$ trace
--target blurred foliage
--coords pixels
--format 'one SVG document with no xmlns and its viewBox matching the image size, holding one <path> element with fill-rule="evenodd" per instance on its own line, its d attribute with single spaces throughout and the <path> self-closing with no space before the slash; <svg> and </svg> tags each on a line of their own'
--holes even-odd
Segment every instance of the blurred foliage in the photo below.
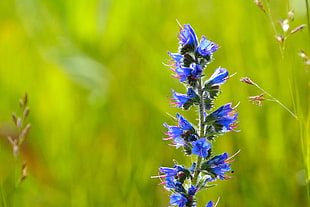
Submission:
<svg viewBox="0 0 310 207">
<path fill-rule="evenodd" d="M 159 166 L 171 166 L 174 159 L 186 162 L 181 152 L 170 147 L 162 140 L 164 129 L 163 122 L 172 123 L 171 119 L 166 113 L 174 114 L 177 110 L 169 107 L 170 88 L 182 93 L 184 89 L 176 80 L 171 78 L 171 72 L 163 64 L 168 58 L 167 51 L 175 52 L 177 48 L 178 19 L 182 24 L 190 23 L 199 36 L 204 35 L 222 47 L 215 55 L 215 61 L 208 66 L 208 75 L 219 66 L 226 67 L 231 73 L 238 72 L 222 87 L 223 93 L 217 102 L 217 106 L 231 101 L 238 106 L 240 132 L 227 134 L 216 141 L 217 153 L 228 152 L 232 154 L 241 149 L 233 164 L 234 174 L 232 179 L 220 183 L 217 187 L 209 189 L 199 195 L 199 206 L 221 197 L 219 206 L 260 207 L 280 207 L 307 206 L 308 202 L 305 179 L 309 165 L 309 71 L 298 54 L 300 48 L 310 53 L 308 27 L 292 35 L 286 42 L 286 48 L 282 57 L 269 20 L 253 1 L 243 0 L 238 1 L 232 0 L 221 1 L 211 0 L 178 1 L 166 0 L 63 0 L 1 0 L 0 5 L 0 149 L 0 202 L 3 207 L 70 206 L 169 206 L 167 192 L 157 185 L 160 181 L 149 177 L 157 174 Z M 20 169 L 19 164 L 14 158 L 7 136 L 13 136 L 17 133 L 11 120 L 11 112 L 18 110 L 18 100 L 26 91 L 29 95 L 30 116 L 28 120 L 32 127 L 22 147 L 21 157 L 28 163 L 28 177 L 16 187 Z M 294 26 L 307 23 L 304 1 L 289 1 L 274 0 L 270 7 L 275 22 L 285 17 L 290 9 L 295 9 Z M 247 98 L 261 93 L 255 87 L 242 83 L 238 80 L 246 75 L 276 97 L 300 117 L 297 121 L 290 114 L 274 102 L 264 102 L 262 106 L 255 106 Z M 183 113 L 195 124 L 195 111 Z"/>
</svg>

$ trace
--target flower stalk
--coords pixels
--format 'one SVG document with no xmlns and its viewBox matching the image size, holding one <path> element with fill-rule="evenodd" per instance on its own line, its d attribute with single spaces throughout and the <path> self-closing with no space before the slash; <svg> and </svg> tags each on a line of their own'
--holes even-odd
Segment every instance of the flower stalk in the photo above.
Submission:
<svg viewBox="0 0 310 207">
<path fill-rule="evenodd" d="M 186 167 L 177 163 L 172 167 L 160 167 L 159 170 L 162 174 L 154 177 L 160 177 L 165 188 L 172 193 L 170 197 L 170 205 L 182 207 L 194 207 L 197 203 L 196 194 L 203 189 L 209 188 L 216 185 L 209 183 L 218 180 L 223 180 L 231 177 L 225 174 L 231 172 L 230 161 L 227 153 L 223 153 L 219 155 L 213 155 L 212 141 L 217 137 L 230 131 L 234 131 L 238 113 L 231 106 L 231 102 L 210 113 L 214 106 L 214 102 L 220 92 L 220 86 L 229 78 L 228 71 L 224 68 L 217 68 L 207 81 L 202 80 L 207 66 L 212 60 L 213 53 L 218 50 L 218 46 L 204 36 L 202 36 L 199 43 L 195 32 L 189 24 L 185 24 L 184 26 L 180 26 L 179 45 L 178 53 L 168 53 L 172 59 L 171 70 L 175 72 L 174 76 L 179 79 L 186 89 L 186 93 L 180 93 L 172 90 L 172 106 L 187 110 L 197 107 L 198 115 L 198 120 L 197 127 L 191 123 L 180 114 L 176 114 L 177 125 L 172 126 L 165 123 L 164 125 L 167 129 L 165 140 L 171 140 L 172 144 L 168 144 L 177 148 L 182 148 L 186 156 L 193 156 L 196 161 L 190 167 Z M 215 207 L 216 205 L 211 201 L 205 206 L 210 207 Z"/>
<path fill-rule="evenodd" d="M 204 118 L 204 105 L 202 101 L 201 101 L 199 105 L 199 123 L 200 129 L 199 127 L 200 134 L 200 138 L 203 138 L 205 133 L 204 132 L 204 125 L 205 127 Z M 196 167 L 194 172 L 194 176 L 192 180 L 192 183 L 197 184 L 197 181 L 202 160 L 202 157 L 198 156 L 197 158 Z M 198 83 L 198 92 L 200 97 L 202 97 L 203 93 L 202 86 L 202 80 L 200 76 Z"/>
</svg>

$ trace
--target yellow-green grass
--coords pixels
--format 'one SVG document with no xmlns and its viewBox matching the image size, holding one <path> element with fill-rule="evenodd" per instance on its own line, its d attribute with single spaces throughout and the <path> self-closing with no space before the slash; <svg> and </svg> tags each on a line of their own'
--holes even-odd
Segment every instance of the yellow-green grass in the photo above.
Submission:
<svg viewBox="0 0 310 207">
<path fill-rule="evenodd" d="M 172 124 L 173 120 L 165 113 L 175 114 L 179 110 L 169 107 L 170 88 L 183 93 L 185 88 L 171 77 L 171 71 L 163 65 L 169 57 L 167 51 L 176 52 L 178 27 L 176 19 L 183 24 L 190 23 L 198 36 L 205 35 L 221 47 L 214 55 L 214 61 L 207 67 L 206 76 L 210 75 L 219 66 L 227 68 L 231 73 L 238 72 L 222 86 L 222 94 L 215 104 L 219 106 L 231 101 L 238 106 L 240 132 L 232 132 L 218 138 L 215 148 L 217 153 L 228 152 L 232 154 L 241 149 L 232 166 L 235 172 L 230 180 L 218 182 L 218 186 L 199 193 L 199 206 L 203 206 L 211 199 L 215 201 L 220 196 L 220 206 L 259 207 L 287 207 L 308 205 L 307 187 L 309 182 L 309 73 L 298 54 L 300 48 L 310 54 L 309 37 L 306 28 L 287 39 L 283 59 L 269 20 L 253 1 L 243 0 L 206 0 L 202 1 L 142 0 L 57 1 L 53 0 L 5 0 L 0 2 L 0 139 L 0 202 L 3 207 L 70 206 L 79 207 L 96 206 L 168 206 L 169 201 L 168 194 L 162 187 L 157 185 L 160 181 L 149 177 L 158 174 L 158 166 L 173 166 L 173 159 L 189 164 L 190 160 L 180 151 L 168 146 L 161 138 L 165 137 L 163 123 Z M 15 188 L 19 170 L 6 136 L 15 132 L 10 112 L 18 110 L 18 100 L 24 93 L 28 91 L 31 110 L 28 121 L 32 123 L 32 127 L 24 143 L 21 156 L 28 163 L 28 178 Z M 271 2 L 270 8 L 275 22 L 285 17 L 290 8 L 294 7 L 296 15 L 292 27 L 307 23 L 305 4 L 278 0 Z M 261 93 L 257 88 L 238 81 L 245 76 L 249 77 L 298 115 L 298 121 L 275 102 L 263 102 L 263 106 L 255 106 L 247 98 Z M 192 123 L 196 123 L 195 109 L 183 113 Z"/>
</svg>

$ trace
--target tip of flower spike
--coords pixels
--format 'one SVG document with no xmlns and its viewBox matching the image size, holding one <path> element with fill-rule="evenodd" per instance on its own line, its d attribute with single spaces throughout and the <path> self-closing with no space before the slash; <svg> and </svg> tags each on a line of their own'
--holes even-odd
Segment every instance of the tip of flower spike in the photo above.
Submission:
<svg viewBox="0 0 310 207">
<path fill-rule="evenodd" d="M 194 51 L 197 46 L 198 42 L 197 37 L 193 29 L 190 25 L 191 24 L 184 24 L 184 26 L 180 28 L 179 36 L 178 36 L 180 48 L 179 49 L 182 55 L 183 54 L 189 52 L 194 52 Z"/>
</svg>

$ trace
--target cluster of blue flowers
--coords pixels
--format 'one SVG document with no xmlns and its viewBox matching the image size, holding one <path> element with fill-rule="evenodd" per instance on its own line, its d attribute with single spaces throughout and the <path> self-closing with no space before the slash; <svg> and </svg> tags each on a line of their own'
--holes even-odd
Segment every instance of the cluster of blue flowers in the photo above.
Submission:
<svg viewBox="0 0 310 207">
<path fill-rule="evenodd" d="M 177 125 L 172 126 L 165 123 L 164 125 L 167 129 L 166 140 L 172 140 L 170 145 L 184 150 L 185 155 L 197 156 L 197 161 L 192 164 L 189 168 L 176 163 L 173 168 L 163 167 L 159 168 L 161 175 L 157 176 L 161 178 L 166 189 L 172 193 L 170 197 L 170 204 L 181 207 L 191 207 L 196 206 L 196 201 L 195 196 L 197 192 L 215 185 L 210 183 L 220 179 L 221 180 L 229 178 L 226 174 L 231 172 L 230 159 L 228 153 L 217 155 L 213 155 L 212 142 L 217 136 L 235 130 L 237 121 L 237 114 L 231 103 L 229 103 L 211 112 L 214 106 L 214 101 L 220 92 L 220 85 L 226 82 L 229 77 L 227 69 L 221 68 L 217 68 L 208 80 L 203 82 L 202 78 L 204 75 L 203 73 L 206 67 L 212 60 L 213 53 L 220 47 L 203 36 L 198 43 L 198 38 L 190 25 L 186 24 L 180 28 L 178 53 L 168 53 L 172 60 L 171 68 L 174 72 L 174 74 L 186 88 L 186 94 L 179 93 L 172 90 L 172 106 L 187 110 L 194 106 L 198 107 L 199 117 L 199 123 L 196 127 L 188 121 L 180 114 L 176 114 Z M 214 203 L 211 200 L 205 207 L 215 207 Z"/>
</svg>

